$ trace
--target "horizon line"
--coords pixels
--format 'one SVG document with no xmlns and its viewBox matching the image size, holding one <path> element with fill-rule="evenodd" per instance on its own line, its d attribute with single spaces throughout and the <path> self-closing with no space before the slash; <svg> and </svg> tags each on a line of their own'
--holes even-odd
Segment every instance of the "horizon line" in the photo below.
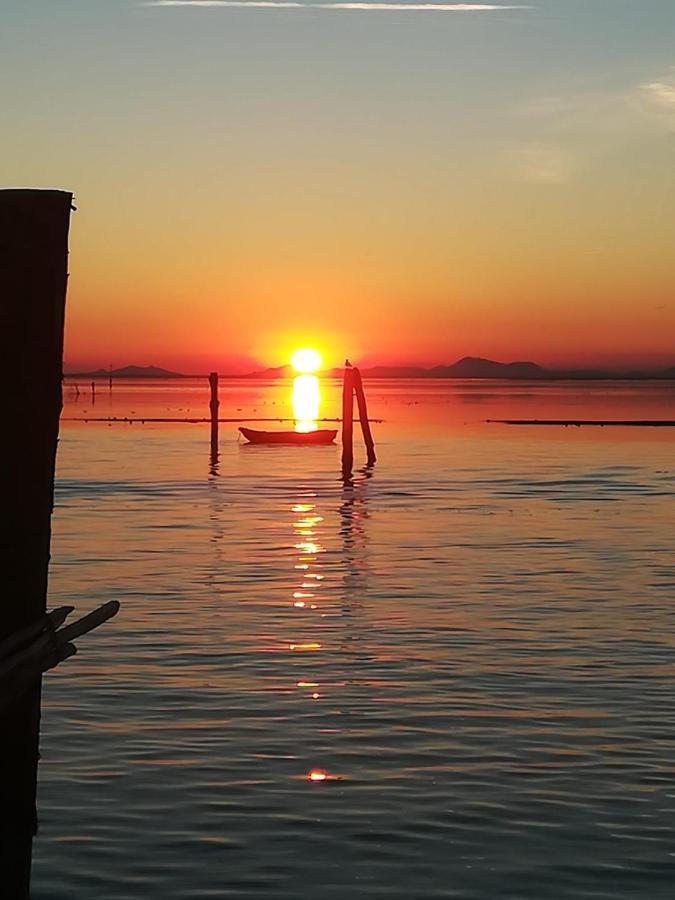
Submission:
<svg viewBox="0 0 675 900">
<path fill-rule="evenodd" d="M 451 369 L 462 363 L 487 364 L 512 369 L 519 366 L 529 366 L 539 370 L 542 374 L 559 375 L 569 373 L 592 373 L 604 375 L 643 375 L 658 374 L 675 370 L 675 362 L 655 365 L 647 363 L 631 364 L 600 364 L 596 363 L 557 365 L 546 365 L 523 359 L 510 360 L 505 362 L 485 357 L 465 355 L 449 363 L 420 364 L 414 363 L 379 363 L 356 366 L 364 371 L 381 370 L 397 370 L 430 373 L 437 369 Z M 145 365 L 127 364 L 114 367 L 98 366 L 90 368 L 80 367 L 64 362 L 63 377 L 74 377 L 95 376 L 101 378 L 113 376 L 122 377 L 183 377 L 207 377 L 210 371 L 217 371 L 211 367 L 207 370 L 186 372 L 153 364 Z M 230 378 L 256 376 L 293 369 L 289 362 L 276 366 L 263 366 L 219 373 L 221 377 Z M 125 376 L 117 374 L 127 369 L 144 370 L 154 369 L 166 374 L 154 376 L 150 375 Z M 319 374 L 329 375 L 344 368 L 341 364 L 323 368 Z"/>
</svg>

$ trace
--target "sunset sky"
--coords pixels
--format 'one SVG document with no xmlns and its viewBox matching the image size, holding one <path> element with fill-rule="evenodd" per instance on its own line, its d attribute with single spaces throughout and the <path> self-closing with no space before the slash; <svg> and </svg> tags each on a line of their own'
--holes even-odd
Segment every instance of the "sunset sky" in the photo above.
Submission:
<svg viewBox="0 0 675 900">
<path fill-rule="evenodd" d="M 3 8 L 0 32 L 0 95 L 3 114 L 0 179 L 4 186 L 58 187 L 74 191 L 66 359 L 70 370 L 101 365 L 154 364 L 189 372 L 241 370 L 284 363 L 294 346 L 317 346 L 331 365 L 346 355 L 366 363 L 445 363 L 467 354 L 502 359 L 532 359 L 543 364 L 674 365 L 675 349 L 675 1 L 661 0 L 537 0 L 508 8 L 420 8 L 420 4 L 326 3 L 145 3 L 132 0 L 12 0 Z"/>
</svg>

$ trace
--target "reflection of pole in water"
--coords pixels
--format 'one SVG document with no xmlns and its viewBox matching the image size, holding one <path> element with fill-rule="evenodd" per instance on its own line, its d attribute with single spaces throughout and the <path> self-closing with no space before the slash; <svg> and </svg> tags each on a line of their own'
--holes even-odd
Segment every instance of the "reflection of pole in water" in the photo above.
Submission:
<svg viewBox="0 0 675 900">
<path fill-rule="evenodd" d="M 219 457 L 217 445 L 214 450 L 213 443 L 210 448 L 209 457 L 209 474 L 211 477 L 215 477 L 219 476 Z"/>
<path fill-rule="evenodd" d="M 96 396 L 96 389 L 95 382 L 93 379 L 91 382 L 91 400 L 92 404 L 95 404 Z"/>
<path fill-rule="evenodd" d="M 208 485 L 209 509 L 208 516 L 211 526 L 211 533 L 208 539 L 213 548 L 213 556 L 212 565 L 208 567 L 206 574 L 206 580 L 214 586 L 227 570 L 225 555 L 225 544 L 226 526 L 230 521 L 226 515 L 224 495 L 222 491 L 222 482 L 210 477 Z M 218 475 L 216 462 L 216 472 L 210 471 L 210 475 Z"/>
<path fill-rule="evenodd" d="M 342 502 L 339 509 L 341 519 L 340 532 L 342 540 L 344 564 L 343 584 L 344 588 L 344 611 L 350 611 L 354 605 L 358 604 L 367 592 L 368 585 L 367 550 L 367 538 L 366 524 L 370 515 L 367 505 L 367 482 L 372 476 L 372 470 L 368 467 L 362 469 L 356 478 L 346 478 L 342 492 Z"/>
</svg>

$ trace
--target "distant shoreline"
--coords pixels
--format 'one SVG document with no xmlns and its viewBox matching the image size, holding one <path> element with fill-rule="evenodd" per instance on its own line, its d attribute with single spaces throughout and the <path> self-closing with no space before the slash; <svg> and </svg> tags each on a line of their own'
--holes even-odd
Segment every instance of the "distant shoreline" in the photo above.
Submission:
<svg viewBox="0 0 675 900">
<path fill-rule="evenodd" d="M 539 383 L 562 382 L 649 382 L 660 381 L 665 382 L 675 380 L 675 373 L 671 374 L 660 373 L 620 374 L 607 373 L 591 375 L 585 374 L 552 373 L 545 376 L 536 377 L 460 375 L 388 375 L 370 374 L 368 370 L 362 370 L 363 379 L 375 380 L 466 381 Z M 180 374 L 143 376 L 125 375 L 112 375 L 113 381 L 157 381 L 207 379 L 209 373 Z M 293 375 L 267 376 L 256 374 L 219 374 L 220 380 L 270 381 L 292 379 Z M 108 381 L 111 376 L 89 373 L 63 373 L 63 381 L 85 380 Z M 325 378 L 338 380 L 342 378 L 341 373 L 331 371 L 318 374 Z"/>
<path fill-rule="evenodd" d="M 563 370 L 559 369 L 548 369 L 530 361 L 503 363 L 476 357 L 465 357 L 450 365 L 441 365 L 430 368 L 410 366 L 378 366 L 360 369 L 365 379 L 488 380 L 526 381 L 531 382 L 571 381 L 659 381 L 675 380 L 675 366 L 655 371 L 614 371 L 592 368 Z M 206 378 L 208 373 L 183 374 L 154 366 L 138 366 L 132 365 L 110 370 L 100 369 L 87 372 L 64 373 L 64 379 L 110 380 L 133 379 L 163 380 L 193 378 Z M 290 378 L 295 374 L 289 365 L 246 373 L 232 374 L 221 374 L 220 379 L 239 380 L 270 380 Z M 341 378 L 343 370 L 339 368 L 320 373 L 325 377 Z"/>
</svg>

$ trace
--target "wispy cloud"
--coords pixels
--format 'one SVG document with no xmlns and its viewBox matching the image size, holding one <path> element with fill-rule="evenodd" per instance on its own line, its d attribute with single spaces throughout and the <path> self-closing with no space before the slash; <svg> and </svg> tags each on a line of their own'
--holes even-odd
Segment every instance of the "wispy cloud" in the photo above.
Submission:
<svg viewBox="0 0 675 900">
<path fill-rule="evenodd" d="M 525 181 L 541 184 L 556 185 L 564 184 L 569 181 L 573 173 L 573 162 L 569 153 L 559 146 L 538 142 L 531 142 L 520 145 L 512 153 L 516 168 L 516 174 Z"/>
<path fill-rule="evenodd" d="M 543 184 L 564 184 L 585 168 L 600 166 L 608 153 L 615 154 L 618 146 L 628 146 L 637 140 L 643 145 L 649 141 L 659 141 L 675 132 L 675 66 L 658 77 L 611 90 L 591 90 L 555 96 L 544 96 L 531 100 L 517 110 L 517 121 L 520 131 L 524 127 L 529 133 L 521 142 L 506 151 L 518 177 Z"/>
<path fill-rule="evenodd" d="M 675 66 L 659 78 L 609 90 L 591 90 L 559 96 L 541 97 L 524 105 L 518 112 L 521 117 L 537 122 L 551 133 L 593 136 L 610 135 L 615 138 L 625 134 L 671 131 L 675 120 Z"/>
<path fill-rule="evenodd" d="M 675 67 L 673 67 L 669 73 L 661 80 L 645 83 L 640 86 L 644 96 L 650 101 L 664 110 L 671 112 L 675 112 Z"/>
<path fill-rule="evenodd" d="M 476 12 L 532 9 L 530 6 L 474 3 L 434 3 L 386 2 L 382 3 L 372 2 L 304 2 L 304 0 L 149 0 L 141 5 L 152 7 L 240 8 L 310 10 L 315 9 L 345 11 L 391 11 L 454 12 Z"/>
</svg>

